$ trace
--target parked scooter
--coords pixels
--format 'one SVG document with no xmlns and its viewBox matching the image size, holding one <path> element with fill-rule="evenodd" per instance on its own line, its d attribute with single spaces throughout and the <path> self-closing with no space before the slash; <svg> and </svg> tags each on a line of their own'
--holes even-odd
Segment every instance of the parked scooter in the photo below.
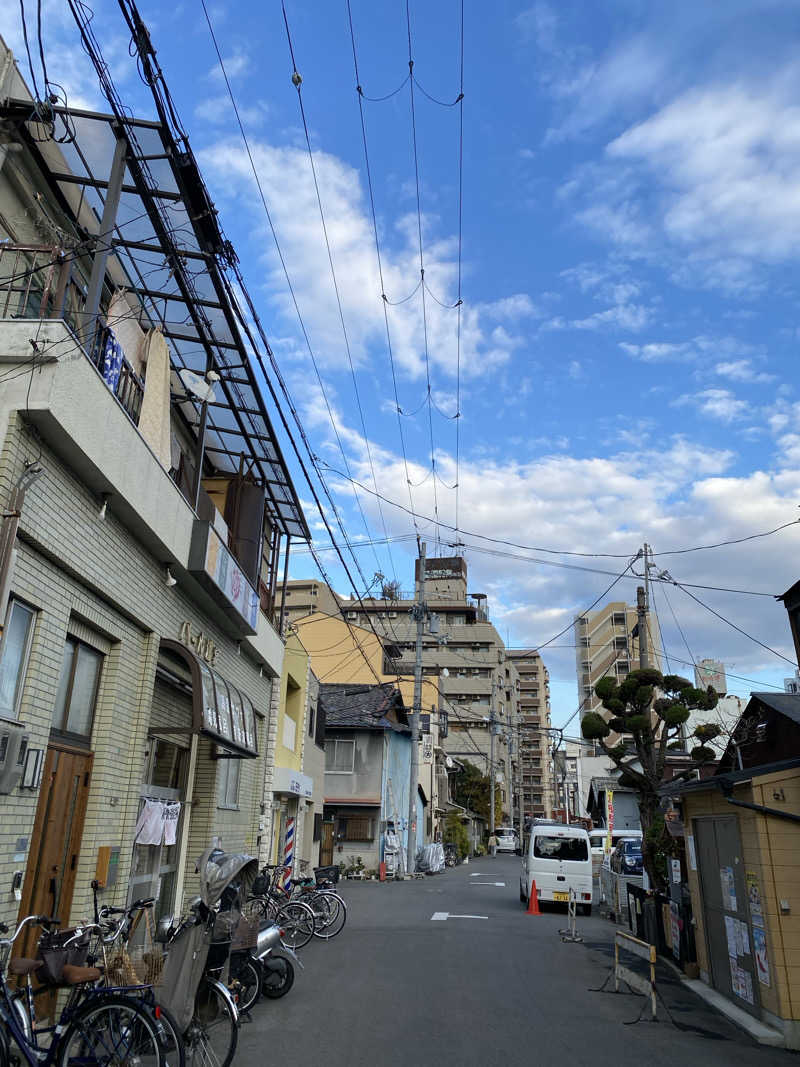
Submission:
<svg viewBox="0 0 800 1067">
<path fill-rule="evenodd" d="M 271 999 L 277 999 L 287 994 L 295 981 L 294 963 L 303 966 L 296 954 L 287 946 L 282 943 L 283 931 L 278 924 L 267 922 L 260 925 L 255 944 L 233 950 L 230 955 L 229 974 L 229 986 L 235 993 L 239 1012 L 244 1013 L 254 1005 L 262 994 Z"/>
</svg>

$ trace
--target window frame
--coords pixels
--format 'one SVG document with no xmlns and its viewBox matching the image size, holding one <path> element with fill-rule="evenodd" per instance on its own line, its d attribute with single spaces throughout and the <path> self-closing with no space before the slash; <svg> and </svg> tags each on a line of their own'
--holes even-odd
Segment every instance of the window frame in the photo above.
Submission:
<svg viewBox="0 0 800 1067">
<path fill-rule="evenodd" d="M 37 609 L 22 599 L 13 595 L 9 597 L 0 644 L 0 664 L 6 648 L 6 637 L 9 632 L 13 610 L 18 605 L 25 611 L 30 612 L 30 617 L 22 654 L 17 672 L 14 697 L 12 706 L 7 713 L 0 709 L 0 720 L 18 722 L 29 664 L 35 626 L 38 613 Z"/>
<path fill-rule="evenodd" d="M 217 770 L 217 808 L 223 810 L 240 810 L 241 764 L 241 758 L 219 755 L 219 747 L 215 758 L 218 765 Z M 229 799 L 229 791 L 231 775 L 231 767 L 234 763 L 236 767 L 235 782 L 235 790 L 233 800 Z M 222 766 L 226 767 L 223 774 Z"/>
<path fill-rule="evenodd" d="M 64 644 L 65 654 L 67 646 L 72 646 L 73 651 L 64 702 L 63 716 L 60 724 L 56 725 L 54 717 L 57 708 L 53 707 L 51 731 L 64 738 L 84 746 L 90 746 L 106 655 L 100 650 L 70 633 L 67 633 Z M 67 729 L 78 661 L 78 651 L 82 647 L 99 658 L 100 664 L 95 681 L 90 703 L 91 713 L 88 732 L 84 733 L 78 733 Z"/>
<path fill-rule="evenodd" d="M 355 773 L 354 767 L 355 747 L 355 739 L 341 738 L 326 738 L 325 743 L 326 764 L 325 769 L 325 773 L 346 774 L 351 774 Z M 331 743 L 334 747 L 333 751 L 334 753 L 332 762 L 336 763 L 336 749 L 338 745 L 342 744 L 351 746 L 350 770 L 338 769 L 334 767 L 327 767 L 328 743 Z"/>
</svg>

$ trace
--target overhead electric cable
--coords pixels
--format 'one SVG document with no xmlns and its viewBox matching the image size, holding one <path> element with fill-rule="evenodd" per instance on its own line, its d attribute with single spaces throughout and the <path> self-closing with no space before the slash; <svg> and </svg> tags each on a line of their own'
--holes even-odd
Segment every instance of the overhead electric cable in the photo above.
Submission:
<svg viewBox="0 0 800 1067">
<path fill-rule="evenodd" d="M 377 486 L 377 480 L 370 441 L 356 375 L 333 256 L 312 147 L 302 91 L 302 78 L 297 69 L 295 54 L 285 3 L 282 1 L 282 11 L 292 65 L 292 81 L 295 86 L 316 198 L 340 323 L 368 461 L 376 496 L 380 519 L 385 537 L 388 543 L 388 530 Z M 390 544 L 388 551 L 393 578 L 397 582 L 397 576 Z"/>
<path fill-rule="evenodd" d="M 753 642 L 794 667 L 798 668 L 797 662 L 787 657 L 740 627 L 695 596 L 683 583 L 673 580 L 673 583 L 695 602 L 732 628 Z"/>
<path fill-rule="evenodd" d="M 269 209 L 240 113 L 224 63 L 205 1 L 200 1 L 229 96 L 271 233 L 286 281 L 329 417 L 346 468 L 349 472 L 349 465 L 334 416 L 327 395 L 307 329 L 305 325 Z M 337 507 L 319 471 L 314 454 L 306 440 L 308 450 L 342 532 L 346 536 Z M 354 497 L 369 539 L 370 531 L 358 495 L 354 492 Z M 253 315 L 255 311 L 237 269 L 237 276 Z M 299 426 L 299 416 L 292 402 L 291 407 L 294 419 Z M 273 369 L 278 368 L 270 349 L 267 345 Z M 284 394 L 288 395 L 282 376 L 279 380 Z M 360 567 L 355 556 L 354 560 L 359 571 Z M 375 552 L 376 563 L 380 566 L 380 562 Z M 367 584 L 362 573 L 363 585 Z M 270 381 L 265 373 L 265 380 Z M 256 319 L 260 327 L 260 320 Z"/>
<path fill-rule="evenodd" d="M 428 402 L 428 416 L 430 447 L 430 459 L 431 469 L 435 472 L 436 459 L 434 440 L 431 395 L 432 391 L 431 384 L 428 334 L 424 262 L 424 248 L 423 244 L 421 199 L 414 88 L 411 20 L 410 19 L 410 1 L 406 0 L 406 22 L 407 28 L 411 125 L 416 197 L 417 231 L 418 235 L 421 290 L 421 299 L 424 353 Z M 433 488 L 435 527 L 435 537 L 437 549 L 440 541 L 438 519 L 438 494 L 434 478 Z"/>
</svg>

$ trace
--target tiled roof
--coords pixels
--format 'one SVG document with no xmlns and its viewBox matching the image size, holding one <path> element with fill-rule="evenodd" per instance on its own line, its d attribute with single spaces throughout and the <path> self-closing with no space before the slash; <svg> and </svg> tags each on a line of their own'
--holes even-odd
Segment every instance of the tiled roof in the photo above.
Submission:
<svg viewBox="0 0 800 1067">
<path fill-rule="evenodd" d="M 390 684 L 379 685 L 324 683 L 320 685 L 319 701 L 324 706 L 326 728 L 352 728 L 407 731 L 408 726 L 406 712 L 400 691 Z M 400 726 L 386 717 L 390 711 L 394 711 Z"/>
</svg>

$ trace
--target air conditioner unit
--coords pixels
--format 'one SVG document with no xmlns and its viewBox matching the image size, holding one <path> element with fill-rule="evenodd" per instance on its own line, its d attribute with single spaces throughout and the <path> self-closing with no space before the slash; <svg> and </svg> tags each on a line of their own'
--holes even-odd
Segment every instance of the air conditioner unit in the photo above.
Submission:
<svg viewBox="0 0 800 1067">
<path fill-rule="evenodd" d="M 395 619 L 397 616 L 397 612 L 387 612 L 387 617 L 390 619 Z"/>
<path fill-rule="evenodd" d="M 349 611 L 351 612 L 347 612 L 346 617 L 348 620 L 352 621 L 356 620 L 358 616 L 357 612 Z"/>
<path fill-rule="evenodd" d="M 7 795 L 19 784 L 24 768 L 29 736 L 22 726 L 16 726 L 7 724 L 0 731 L 0 795 Z"/>
</svg>

